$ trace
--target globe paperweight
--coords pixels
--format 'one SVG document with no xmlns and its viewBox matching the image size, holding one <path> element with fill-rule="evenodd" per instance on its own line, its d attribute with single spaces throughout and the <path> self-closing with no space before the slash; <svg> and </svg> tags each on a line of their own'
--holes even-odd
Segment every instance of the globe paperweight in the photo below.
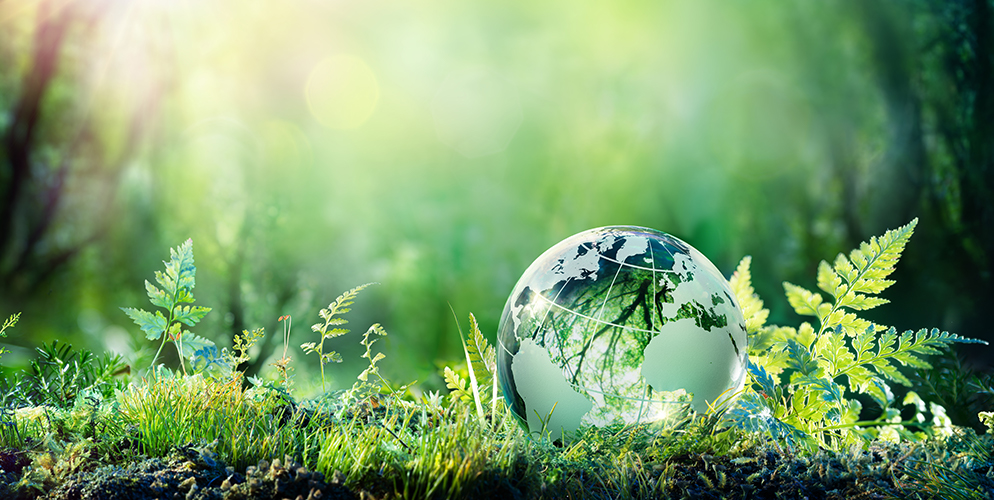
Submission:
<svg viewBox="0 0 994 500">
<path fill-rule="evenodd" d="M 705 412 L 709 405 L 730 397 L 743 387 L 747 360 L 747 341 L 744 317 L 726 279 L 704 255 L 680 239 L 659 231 L 642 227 L 616 226 L 588 230 L 566 239 L 546 251 L 528 267 L 510 294 L 500 321 L 498 337 L 498 376 L 506 402 L 532 434 L 545 430 L 555 440 L 583 426 L 660 424 L 681 405 L 686 408 L 688 396 L 694 411 Z"/>
</svg>

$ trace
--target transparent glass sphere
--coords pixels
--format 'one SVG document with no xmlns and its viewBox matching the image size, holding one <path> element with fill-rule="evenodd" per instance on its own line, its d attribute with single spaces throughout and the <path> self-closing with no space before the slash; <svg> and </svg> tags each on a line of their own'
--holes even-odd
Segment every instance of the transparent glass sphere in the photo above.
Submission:
<svg viewBox="0 0 994 500">
<path fill-rule="evenodd" d="M 692 395 L 691 405 L 698 412 L 742 389 L 746 373 L 747 343 L 744 317 L 726 279 L 702 253 L 675 237 L 653 229 L 625 226 L 613 226 L 589 230 L 565 239 L 542 254 L 524 273 L 509 296 L 500 321 L 498 337 L 498 375 L 505 399 L 532 434 L 545 429 L 555 439 L 584 425 L 635 424 L 657 424 L 674 412 L 674 405 L 686 405 L 687 394 Z"/>
</svg>

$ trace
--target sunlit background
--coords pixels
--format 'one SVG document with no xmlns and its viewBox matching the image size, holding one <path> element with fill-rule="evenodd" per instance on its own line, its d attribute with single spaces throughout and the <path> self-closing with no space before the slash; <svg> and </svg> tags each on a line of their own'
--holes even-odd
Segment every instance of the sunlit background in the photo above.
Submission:
<svg viewBox="0 0 994 500">
<path fill-rule="evenodd" d="M 0 317 L 22 310 L 21 322 L 9 331 L 3 365 L 21 367 L 41 342 L 59 339 L 96 351 L 114 350 L 138 362 L 154 348 L 118 307 L 149 307 L 143 285 L 184 239 L 193 238 L 197 269 L 196 302 L 214 309 L 193 331 L 228 347 L 233 333 L 264 326 L 269 334 L 250 370 L 266 372 L 283 347 L 279 316 L 292 314 L 291 352 L 300 387 L 311 387 L 319 363 L 297 347 L 318 338 L 309 329 L 319 310 L 348 288 L 372 281 L 348 317 L 353 333 L 333 341 L 347 362 L 328 371 L 337 387 L 349 387 L 361 368 L 359 336 L 374 321 L 389 330 L 382 369 L 389 379 L 440 389 L 437 366 L 461 357 L 457 320 L 465 331 L 471 311 L 492 341 L 506 297 L 524 268 L 547 247 L 581 230 L 611 224 L 644 225 L 674 234 L 700 249 L 728 276 L 743 255 L 752 255 L 755 286 L 778 324 L 800 323 L 782 295 L 784 279 L 813 289 L 816 264 L 917 216 L 920 222 L 882 307 L 867 316 L 903 330 L 931 326 L 994 341 L 985 313 L 994 301 L 990 271 L 994 257 L 994 51 L 990 2 L 896 1 L 607 2 L 517 1 L 6 0 L 0 6 Z M 994 347 L 963 352 L 973 363 L 992 364 Z"/>
</svg>

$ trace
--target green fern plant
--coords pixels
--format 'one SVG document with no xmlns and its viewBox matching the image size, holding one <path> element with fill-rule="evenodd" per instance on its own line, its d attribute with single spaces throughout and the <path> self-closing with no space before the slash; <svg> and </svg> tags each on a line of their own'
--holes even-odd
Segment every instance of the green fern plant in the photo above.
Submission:
<svg viewBox="0 0 994 500">
<path fill-rule="evenodd" d="M 354 301 L 359 292 L 374 283 L 366 283 L 347 291 L 339 296 L 325 308 L 320 311 L 319 315 L 323 322 L 312 325 L 311 330 L 321 335 L 321 339 L 318 343 L 312 342 L 305 343 L 300 346 L 306 354 L 315 353 L 319 356 L 322 380 L 322 391 L 325 392 L 325 376 L 324 365 L 330 362 L 341 363 L 342 359 L 339 353 L 334 351 L 324 352 L 324 341 L 347 334 L 350 330 L 341 327 L 349 322 L 340 316 L 350 311 L 349 307 Z"/>
<path fill-rule="evenodd" d="M 208 361 L 208 365 L 219 360 L 220 356 L 214 343 L 183 329 L 182 325 L 194 327 L 212 308 L 192 305 L 195 301 L 192 292 L 195 285 L 196 268 L 194 262 L 192 239 L 188 239 L 182 244 L 174 249 L 170 249 L 170 262 L 164 262 L 165 272 L 155 271 L 155 280 L 162 288 L 157 287 L 146 280 L 145 287 L 150 301 L 153 305 L 166 310 L 166 315 L 160 309 L 152 313 L 142 309 L 128 308 L 121 308 L 141 329 L 149 340 L 163 339 L 152 362 L 153 369 L 166 342 L 173 342 L 179 355 L 182 371 L 186 374 L 184 359 L 194 360 L 198 356 Z"/>
<path fill-rule="evenodd" d="M 730 283 L 744 312 L 749 339 L 751 389 L 740 399 L 738 407 L 727 413 L 731 423 L 750 430 L 761 430 L 788 444 L 804 444 L 836 449 L 879 436 L 878 427 L 922 424 L 916 420 L 902 422 L 889 383 L 894 382 L 907 386 L 912 384 L 896 365 L 924 368 L 930 367 L 924 356 L 941 353 L 955 343 L 987 343 L 934 329 L 904 332 L 860 318 L 857 313 L 889 302 L 877 295 L 895 282 L 887 278 L 893 271 L 917 223 L 917 218 L 910 223 L 864 242 L 847 256 L 839 253 L 833 264 L 823 261 L 818 265 L 817 284 L 821 292 L 813 292 L 788 282 L 784 283 L 787 299 L 798 314 L 815 317 L 817 327 L 806 321 L 797 328 L 765 324 L 768 312 L 752 287 L 748 256 L 741 261 Z M 854 394 L 866 394 L 883 409 L 880 417 L 871 421 L 858 421 L 862 407 Z M 888 434 L 891 439 L 916 437 L 902 428 Z M 932 413 L 945 411 L 934 405 Z"/>
<path fill-rule="evenodd" d="M 385 393 L 392 396 L 402 395 L 409 387 L 409 385 L 394 389 L 379 372 L 378 362 L 386 357 L 383 352 L 373 353 L 372 346 L 378 341 L 380 337 L 387 336 L 387 332 L 379 323 L 375 323 L 367 329 L 359 343 L 365 347 L 365 352 L 360 356 L 368 360 L 368 366 L 357 376 L 357 380 L 350 390 L 346 392 L 343 398 L 344 401 L 357 401 L 369 398 L 376 400 L 377 395 Z M 379 381 L 378 385 L 370 382 L 370 377 L 375 375 Z"/>
<path fill-rule="evenodd" d="M 0 327 L 0 337 L 7 337 L 6 330 L 16 325 L 20 317 L 20 311 L 8 317 Z M 0 358 L 5 353 L 10 352 L 0 347 Z"/>
<path fill-rule="evenodd" d="M 492 419 L 496 415 L 497 407 L 501 399 L 498 395 L 498 380 L 496 374 L 496 352 L 483 335 L 473 314 L 470 313 L 470 330 L 468 335 L 464 337 L 460 331 L 460 338 L 466 359 L 466 376 L 464 377 L 448 366 L 444 368 L 443 375 L 446 385 L 450 390 L 450 398 L 474 404 L 478 416 L 482 422 L 486 415 L 484 407 L 489 406 Z"/>
</svg>

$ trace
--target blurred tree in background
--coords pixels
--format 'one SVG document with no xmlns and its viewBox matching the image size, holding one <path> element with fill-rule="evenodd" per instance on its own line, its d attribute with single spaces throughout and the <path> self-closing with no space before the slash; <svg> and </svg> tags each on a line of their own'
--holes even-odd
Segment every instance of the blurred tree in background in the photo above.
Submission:
<svg viewBox="0 0 994 500">
<path fill-rule="evenodd" d="M 281 341 L 276 318 L 292 313 L 296 326 L 290 343 L 303 383 L 318 368 L 295 348 L 311 338 L 317 311 L 344 290 L 369 281 L 382 283 L 361 295 L 350 320 L 357 330 L 378 321 L 390 331 L 387 376 L 436 384 L 433 363 L 458 357 L 459 342 L 450 306 L 461 319 L 472 310 L 491 339 L 507 295 L 523 269 L 546 248 L 571 234 L 605 224 L 634 224 L 665 230 L 695 245 L 728 274 L 741 256 L 751 253 L 757 290 L 773 310 L 774 322 L 797 323 L 782 296 L 781 280 L 813 286 L 816 263 L 916 216 L 922 219 L 877 320 L 904 329 L 932 326 L 994 341 L 982 312 L 994 299 L 991 273 L 994 256 L 994 62 L 992 2 L 920 0 L 750 3 L 664 2 L 589 5 L 567 2 L 343 1 L 339 2 L 8 0 L 0 10 L 0 315 L 23 311 L 4 362 L 24 364 L 30 347 L 54 338 L 137 356 L 151 347 L 117 307 L 143 304 L 142 280 L 151 278 L 172 245 L 194 238 L 198 303 L 215 308 L 197 331 L 227 346 L 234 332 L 265 326 L 270 333 L 249 372 L 265 371 Z M 332 348 L 358 360 L 358 337 L 344 336 Z M 360 366 L 346 364 L 336 373 L 338 385 L 350 385 Z M 972 360 L 990 365 L 992 353 L 977 349 Z"/>
</svg>

